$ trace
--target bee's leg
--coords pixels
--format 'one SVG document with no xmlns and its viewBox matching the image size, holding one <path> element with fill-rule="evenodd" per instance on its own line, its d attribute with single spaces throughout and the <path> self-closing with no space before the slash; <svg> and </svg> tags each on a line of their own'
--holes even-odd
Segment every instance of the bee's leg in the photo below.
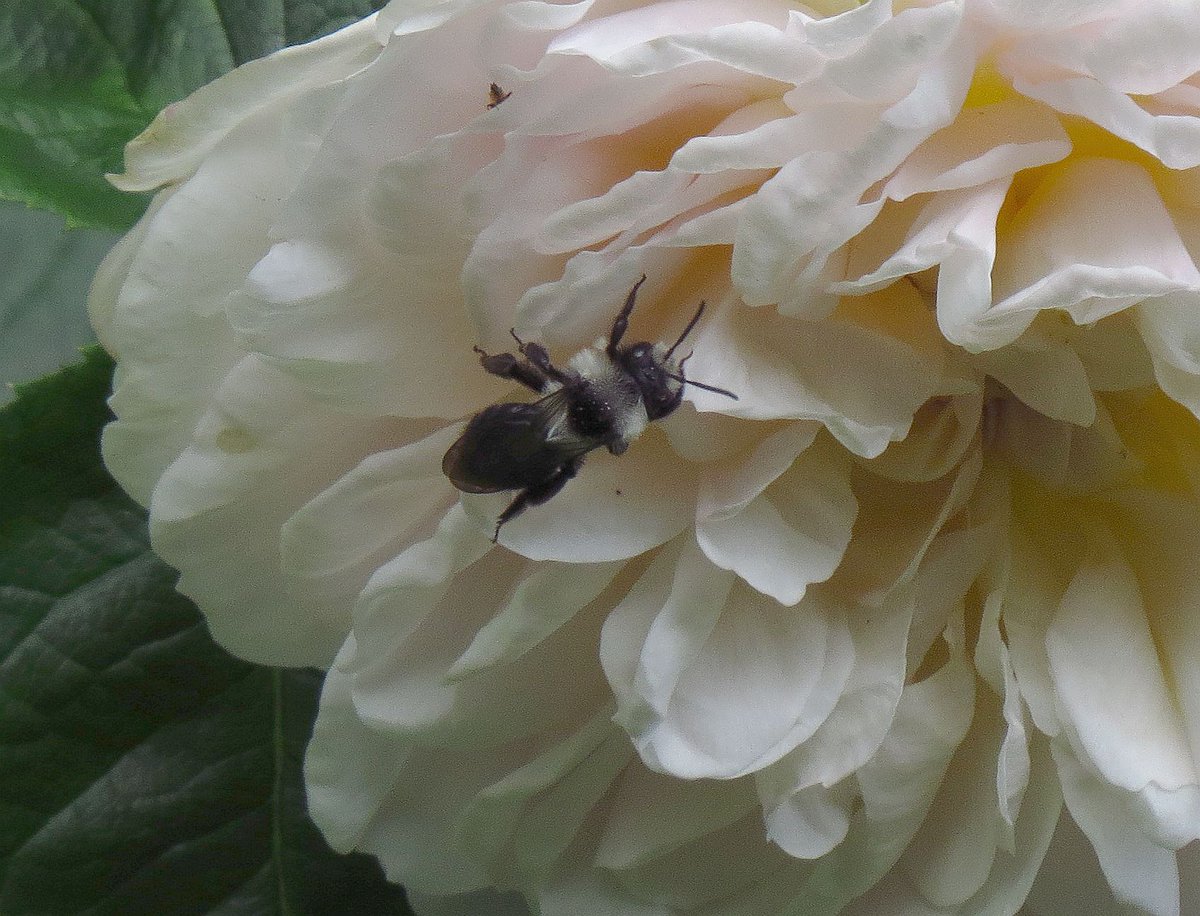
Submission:
<svg viewBox="0 0 1200 916">
<path fill-rule="evenodd" d="M 647 280 L 644 274 L 632 287 L 622 308 L 615 319 L 611 328 L 609 342 L 606 351 L 609 357 L 615 357 L 617 353 L 617 348 L 627 329 L 629 318 L 633 310 L 639 288 Z"/>
<path fill-rule="evenodd" d="M 569 460 L 561 466 L 545 481 L 522 490 L 498 518 L 492 540 L 494 544 L 497 541 L 500 529 L 504 524 L 519 515 L 527 508 L 545 503 L 557 494 L 569 480 L 576 476 L 583 463 L 583 456 Z"/>
<path fill-rule="evenodd" d="M 547 350 L 542 345 L 534 343 L 526 343 L 516 334 L 515 329 L 510 329 L 510 333 L 518 345 L 518 350 L 531 366 L 542 372 L 547 377 L 566 385 L 572 380 L 571 376 L 554 366 L 551 361 Z"/>
<path fill-rule="evenodd" d="M 539 393 L 543 392 L 549 379 L 546 373 L 528 361 L 522 361 L 511 353 L 489 354 L 477 346 L 473 350 L 480 355 L 481 366 L 489 373 L 500 377 L 514 380 Z"/>
</svg>

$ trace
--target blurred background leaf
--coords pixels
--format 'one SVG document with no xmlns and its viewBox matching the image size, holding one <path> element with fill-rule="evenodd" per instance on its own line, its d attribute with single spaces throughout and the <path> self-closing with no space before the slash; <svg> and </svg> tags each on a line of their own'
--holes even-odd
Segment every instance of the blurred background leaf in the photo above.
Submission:
<svg viewBox="0 0 1200 916">
<path fill-rule="evenodd" d="M 213 643 L 196 608 L 174 590 L 175 572 L 150 553 L 143 510 L 124 495 L 99 462 L 98 445 L 112 365 L 102 350 L 89 348 L 84 362 L 21 389 L 0 414 L 0 620 L 0 911 L 9 916 L 52 914 L 292 913 L 315 914 L 408 913 L 401 890 L 387 883 L 373 858 L 333 854 L 305 814 L 301 763 L 317 708 L 321 677 L 316 671 L 279 671 L 235 660 Z"/>
<path fill-rule="evenodd" d="M 0 201 L 0 262 L 6 266 L 0 273 L 0 406 L 13 398 L 12 383 L 47 375 L 80 359 L 79 348 L 95 341 L 84 307 L 90 280 L 101 260 L 118 236 L 114 233 L 94 230 L 68 230 L 62 217 L 50 212 L 32 210 L 18 203 Z"/>
<path fill-rule="evenodd" d="M 143 510 L 124 495 L 100 464 L 98 445 L 113 364 L 93 346 L 79 363 L 79 347 L 93 340 L 84 312 L 90 276 L 114 240 L 138 218 L 149 198 L 115 191 L 102 176 L 121 167 L 123 146 L 163 107 L 238 64 L 339 28 L 383 5 L 369 0 L 40 0 L 36 4 L 0 0 L 0 200 L 0 252 L 0 382 L 18 382 L 75 364 L 18 390 L 15 400 L 0 408 L 0 730 L 0 914 L 245 913 L 408 914 L 401 889 L 387 883 L 373 858 L 333 854 L 305 814 L 301 762 L 316 711 L 322 675 L 315 671 L 276 671 L 239 662 L 212 643 L 197 608 L 174 591 L 175 573 L 150 552 Z M 13 397 L 6 384 L 0 404 Z"/>
<path fill-rule="evenodd" d="M 0 0 L 0 197 L 61 213 L 69 225 L 125 231 L 145 208 L 148 196 L 119 193 L 106 182 L 103 174 L 121 170 L 123 147 L 163 108 L 240 63 L 335 30 L 383 5 L 369 0 L 36 0 Z"/>
</svg>

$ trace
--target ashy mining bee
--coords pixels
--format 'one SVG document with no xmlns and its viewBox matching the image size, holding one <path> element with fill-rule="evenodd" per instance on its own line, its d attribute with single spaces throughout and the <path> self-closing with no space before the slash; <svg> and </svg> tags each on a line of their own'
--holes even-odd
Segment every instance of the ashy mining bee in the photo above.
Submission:
<svg viewBox="0 0 1200 916">
<path fill-rule="evenodd" d="M 602 339 L 571 357 L 565 368 L 555 367 L 543 345 L 523 342 L 512 329 L 520 357 L 507 353 L 491 355 L 475 346 L 483 368 L 489 373 L 518 382 L 544 396 L 531 403 L 501 403 L 490 406 L 471 417 L 461 437 L 446 451 L 441 469 L 457 489 L 470 494 L 520 490 L 498 519 L 492 539 L 495 543 L 501 527 L 529 507 L 548 502 L 579 470 L 587 453 L 602 446 L 620 456 L 648 424 L 668 416 L 680 406 L 685 383 L 735 399 L 733 392 L 687 379 L 683 370 L 687 357 L 676 361 L 673 355 L 699 321 L 706 305 L 702 303 L 672 346 L 643 342 L 621 346 L 643 277 L 632 288 L 611 327 L 607 342 Z"/>
</svg>

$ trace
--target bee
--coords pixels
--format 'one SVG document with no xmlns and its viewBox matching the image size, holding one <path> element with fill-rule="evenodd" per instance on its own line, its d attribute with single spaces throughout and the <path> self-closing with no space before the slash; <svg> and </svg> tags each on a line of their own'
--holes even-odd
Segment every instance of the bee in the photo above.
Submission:
<svg viewBox="0 0 1200 916">
<path fill-rule="evenodd" d="M 474 346 L 485 372 L 518 382 L 543 396 L 534 402 L 497 403 L 475 414 L 443 458 L 442 471 L 457 489 L 470 494 L 520 490 L 498 519 L 491 541 L 497 542 L 501 527 L 530 507 L 548 502 L 579 472 L 586 454 L 602 446 L 615 456 L 621 455 L 649 424 L 673 413 L 681 405 L 684 385 L 691 385 L 737 400 L 732 392 L 685 378 L 684 365 L 691 354 L 677 361 L 673 355 L 698 323 L 706 307 L 703 300 L 677 340 L 669 347 L 644 341 L 621 345 L 644 275 L 632 287 L 605 340 L 574 354 L 563 368 L 553 364 L 544 346 L 524 342 L 510 329 L 519 353 L 490 354 Z"/>
</svg>

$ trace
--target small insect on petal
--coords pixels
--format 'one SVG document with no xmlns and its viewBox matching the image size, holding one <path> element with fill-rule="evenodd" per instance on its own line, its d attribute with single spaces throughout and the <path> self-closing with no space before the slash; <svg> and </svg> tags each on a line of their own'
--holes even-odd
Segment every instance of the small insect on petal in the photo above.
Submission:
<svg viewBox="0 0 1200 916">
<path fill-rule="evenodd" d="M 486 106 L 489 110 L 495 108 L 511 96 L 511 91 L 504 91 L 496 82 L 491 82 L 489 89 L 489 101 Z"/>
</svg>

